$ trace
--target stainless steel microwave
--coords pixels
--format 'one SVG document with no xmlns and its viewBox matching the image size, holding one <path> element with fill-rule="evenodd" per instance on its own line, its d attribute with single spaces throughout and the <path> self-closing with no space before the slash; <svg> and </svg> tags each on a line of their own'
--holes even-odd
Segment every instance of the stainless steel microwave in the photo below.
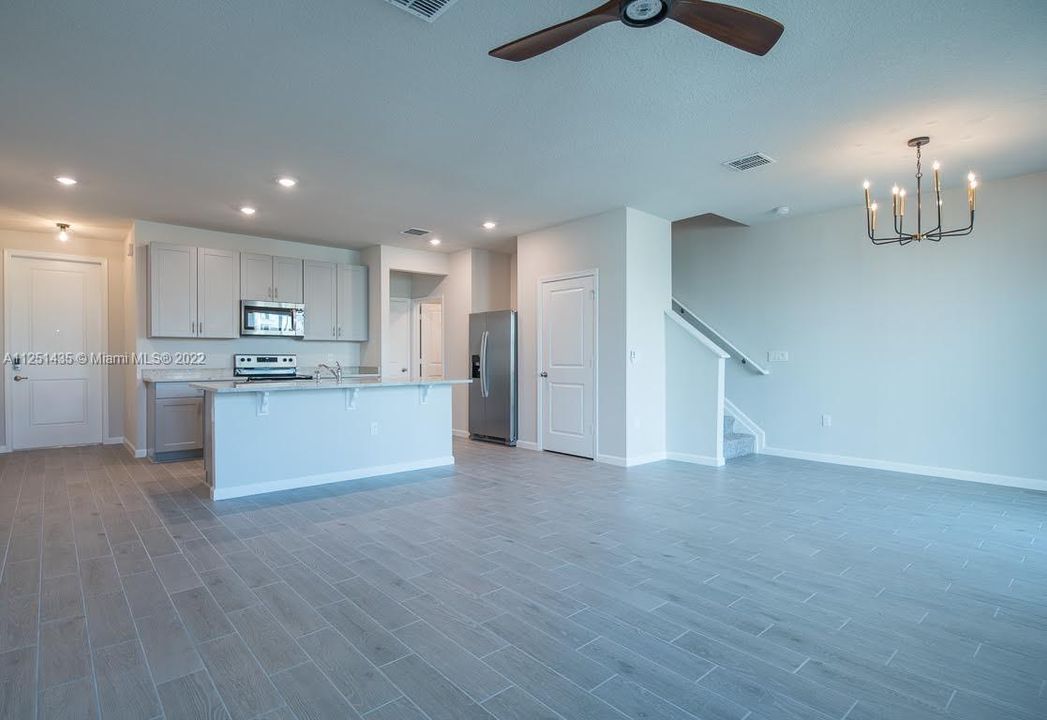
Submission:
<svg viewBox="0 0 1047 720">
<path fill-rule="evenodd" d="M 300 304 L 253 300 L 241 300 L 241 336 L 276 336 L 298 338 L 304 338 L 304 318 L 305 306 Z"/>
</svg>

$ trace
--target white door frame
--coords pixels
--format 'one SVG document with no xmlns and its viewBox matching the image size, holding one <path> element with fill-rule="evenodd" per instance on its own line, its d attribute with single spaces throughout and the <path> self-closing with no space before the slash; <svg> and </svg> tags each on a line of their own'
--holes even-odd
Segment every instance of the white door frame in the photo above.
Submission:
<svg viewBox="0 0 1047 720">
<path fill-rule="evenodd" d="M 599 269 L 590 269 L 579 271 L 540 277 L 537 282 L 537 309 L 535 381 L 537 388 L 536 422 L 537 426 L 537 449 L 544 452 L 544 431 L 542 419 L 542 412 L 544 397 L 544 384 L 539 374 L 541 369 L 543 354 L 543 329 L 544 325 L 543 288 L 545 283 L 588 277 L 593 278 L 593 449 L 593 461 L 598 457 L 599 439 Z"/>
<path fill-rule="evenodd" d="M 443 336 L 441 340 L 441 363 L 444 369 L 444 378 L 447 374 L 446 361 L 446 307 L 443 294 L 422 298 L 412 299 L 411 312 L 412 333 L 411 338 L 411 355 L 412 359 L 411 376 L 412 381 L 421 379 L 420 370 L 417 366 L 420 360 L 421 344 L 420 332 L 421 306 L 425 304 L 440 304 L 444 320 L 441 328 Z"/>
<path fill-rule="evenodd" d="M 10 274 L 12 259 L 18 257 L 71 262 L 89 265 L 99 265 L 102 273 L 101 286 L 101 334 L 104 347 L 100 350 L 107 355 L 110 351 L 109 344 L 110 340 L 108 322 L 108 259 L 100 257 L 30 250 L 17 250 L 5 249 L 3 253 L 4 309 L 4 353 L 11 352 L 12 311 Z M 4 374 L 5 434 L 3 451 L 13 450 L 13 374 L 5 367 Z M 110 441 L 109 432 L 109 366 L 104 366 L 101 375 L 102 414 L 101 443 L 105 444 Z"/>
</svg>

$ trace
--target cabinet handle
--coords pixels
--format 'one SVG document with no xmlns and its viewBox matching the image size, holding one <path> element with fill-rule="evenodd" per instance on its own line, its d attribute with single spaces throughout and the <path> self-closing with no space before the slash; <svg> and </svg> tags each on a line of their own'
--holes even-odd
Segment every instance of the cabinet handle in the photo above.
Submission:
<svg viewBox="0 0 1047 720">
<path fill-rule="evenodd" d="M 278 299 L 279 296 L 278 287 L 273 289 L 273 297 L 274 299 Z"/>
</svg>

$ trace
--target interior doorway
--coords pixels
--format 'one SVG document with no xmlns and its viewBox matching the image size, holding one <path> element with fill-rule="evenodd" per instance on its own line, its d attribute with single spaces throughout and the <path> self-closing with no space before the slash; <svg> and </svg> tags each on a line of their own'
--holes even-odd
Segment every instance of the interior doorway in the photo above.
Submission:
<svg viewBox="0 0 1047 720">
<path fill-rule="evenodd" d="M 444 326 L 442 298 L 426 298 L 415 302 L 413 327 L 414 335 L 412 343 L 414 350 L 414 367 L 415 379 L 443 379 L 445 370 L 444 349 Z"/>
</svg>

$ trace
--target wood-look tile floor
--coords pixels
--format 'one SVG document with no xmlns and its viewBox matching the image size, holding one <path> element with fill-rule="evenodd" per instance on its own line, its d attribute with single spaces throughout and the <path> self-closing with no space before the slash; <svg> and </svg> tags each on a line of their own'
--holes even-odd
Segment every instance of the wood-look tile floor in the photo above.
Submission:
<svg viewBox="0 0 1047 720">
<path fill-rule="evenodd" d="M 1047 718 L 1047 494 L 763 457 L 746 458 L 720 470 L 667 462 L 626 470 L 554 455 L 457 442 L 458 467 L 217 503 L 205 499 L 199 462 L 164 465 L 132 460 L 116 447 L 17 453 L 0 457 L 0 716 L 7 718 L 366 718 L 373 720 L 704 718 L 716 719 Z"/>
</svg>

